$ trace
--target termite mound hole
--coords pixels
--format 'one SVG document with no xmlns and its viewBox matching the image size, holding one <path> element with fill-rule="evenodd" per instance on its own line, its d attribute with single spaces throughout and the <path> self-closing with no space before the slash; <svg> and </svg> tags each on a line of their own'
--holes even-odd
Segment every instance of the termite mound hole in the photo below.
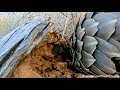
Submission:
<svg viewBox="0 0 120 90">
<path fill-rule="evenodd" d="M 72 57 L 70 49 L 69 43 L 62 42 L 59 44 L 55 44 L 52 50 L 52 52 L 55 56 L 56 57 L 59 55 L 63 57 L 65 62 L 67 62 L 67 66 L 68 68 L 76 73 L 80 73 L 79 70 L 75 69 L 70 63 L 72 61 Z"/>
<path fill-rule="evenodd" d="M 21 60 L 20 61 L 13 73 L 11 77 L 14 78 L 76 78 L 78 75 L 72 68 L 71 66 L 70 68 L 67 62 L 68 58 L 70 60 L 72 60 L 72 57 L 71 57 L 69 44 L 65 41 L 61 40 L 61 36 L 54 33 L 48 33 L 40 43 L 32 50 L 30 54 L 25 57 Z"/>
</svg>

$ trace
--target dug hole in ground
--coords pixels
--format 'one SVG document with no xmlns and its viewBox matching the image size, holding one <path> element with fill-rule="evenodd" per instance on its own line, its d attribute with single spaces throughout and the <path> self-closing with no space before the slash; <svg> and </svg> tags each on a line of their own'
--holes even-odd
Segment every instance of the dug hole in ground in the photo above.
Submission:
<svg viewBox="0 0 120 90">
<path fill-rule="evenodd" d="M 59 34 L 55 33 L 47 33 L 47 34 L 42 41 L 42 42 L 39 43 L 39 45 L 36 45 L 38 46 L 34 48 L 30 54 L 20 61 L 18 65 L 14 71 L 11 77 L 12 78 L 67 78 L 80 77 L 79 74 L 76 73 L 71 70 L 67 67 L 67 63 L 65 59 L 61 53 L 65 53 L 65 51 L 63 47 L 64 44 L 63 43 L 61 40 L 61 36 Z"/>
</svg>

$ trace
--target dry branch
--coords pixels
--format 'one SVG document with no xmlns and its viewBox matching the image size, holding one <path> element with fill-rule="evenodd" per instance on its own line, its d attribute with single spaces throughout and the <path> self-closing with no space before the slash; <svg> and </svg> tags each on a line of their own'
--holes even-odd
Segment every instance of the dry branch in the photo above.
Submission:
<svg viewBox="0 0 120 90">
<path fill-rule="evenodd" d="M 49 22 L 33 21 L 32 21 L 25 24 L 24 24 L 20 26 L 14 30 L 9 33 L 5 36 L 0 39 L 0 78 L 4 78 L 8 76 L 10 73 L 15 67 L 19 61 L 20 61 L 21 57 L 28 55 L 31 51 L 42 39 L 48 31 L 48 28 Z"/>
</svg>

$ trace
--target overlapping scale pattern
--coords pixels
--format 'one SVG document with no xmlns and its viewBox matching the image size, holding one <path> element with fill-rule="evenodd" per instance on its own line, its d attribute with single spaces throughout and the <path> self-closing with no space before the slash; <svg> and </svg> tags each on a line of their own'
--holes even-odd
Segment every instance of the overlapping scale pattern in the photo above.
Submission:
<svg viewBox="0 0 120 90">
<path fill-rule="evenodd" d="M 113 59 L 120 63 L 120 13 L 118 12 L 98 12 L 88 12 L 84 15 L 86 16 L 81 17 L 82 19 L 84 18 L 84 20 L 81 21 L 83 22 L 79 22 L 82 20 L 79 20 L 78 24 L 79 24 L 74 33 L 72 37 L 72 45 L 71 43 L 73 50 L 73 59 L 75 68 L 82 72 L 86 73 L 87 74 L 95 74 L 99 75 L 114 74 L 117 72 L 115 62 L 114 64 Z"/>
</svg>

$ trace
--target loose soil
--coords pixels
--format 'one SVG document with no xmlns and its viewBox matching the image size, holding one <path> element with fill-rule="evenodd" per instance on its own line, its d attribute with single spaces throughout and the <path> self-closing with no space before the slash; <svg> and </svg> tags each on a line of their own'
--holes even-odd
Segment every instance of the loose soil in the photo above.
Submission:
<svg viewBox="0 0 120 90">
<path fill-rule="evenodd" d="M 119 78 L 119 76 L 118 75 L 112 76 L 98 76 L 88 75 L 84 75 L 83 73 L 79 73 L 72 71 L 74 70 L 69 69 L 67 63 L 66 58 L 65 58 L 59 53 L 64 52 L 65 52 L 62 45 L 63 45 L 63 42 L 61 42 L 61 36 L 55 33 L 48 33 L 39 45 L 36 45 L 38 46 L 34 48 L 30 54 L 20 61 L 18 65 L 12 75 L 11 78 L 95 78 L 106 77 L 115 78 Z"/>
</svg>

